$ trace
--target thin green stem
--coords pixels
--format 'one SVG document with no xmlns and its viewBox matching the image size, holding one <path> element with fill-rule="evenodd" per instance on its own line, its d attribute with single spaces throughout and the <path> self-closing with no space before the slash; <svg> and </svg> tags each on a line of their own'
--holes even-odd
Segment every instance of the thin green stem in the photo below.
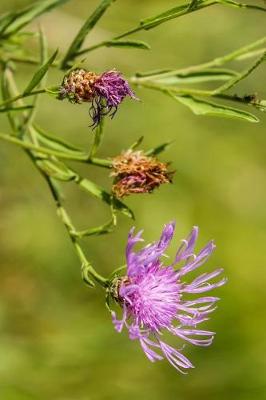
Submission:
<svg viewBox="0 0 266 400">
<path fill-rule="evenodd" d="M 25 149 L 26 149 L 49 156 L 53 156 L 57 157 L 61 159 L 66 159 L 70 161 L 74 161 L 85 162 L 97 166 L 105 168 L 111 168 L 112 164 L 111 160 L 102 159 L 94 157 L 90 158 L 89 154 L 80 152 L 75 155 L 69 154 L 71 153 L 66 153 L 51 149 L 34 144 L 20 139 L 14 136 L 9 135 L 4 133 L 0 133 L 0 139 L 4 140 L 17 145 Z"/>
<path fill-rule="evenodd" d="M 261 63 L 265 61 L 266 57 L 266 50 L 260 57 L 260 58 L 256 60 L 254 64 L 250 67 L 246 69 L 231 79 L 223 85 L 218 88 L 214 91 L 215 94 L 222 93 L 230 89 L 234 86 L 239 82 L 244 79 L 254 71 Z"/>
<path fill-rule="evenodd" d="M 184 75 L 201 71 L 208 68 L 219 67 L 230 61 L 240 58 L 244 55 L 248 53 L 255 48 L 262 46 L 266 43 L 266 36 L 248 45 L 242 47 L 234 51 L 229 53 L 224 56 L 218 57 L 208 62 L 203 63 L 191 66 L 184 68 L 174 70 L 160 74 L 156 74 L 151 76 L 139 77 L 135 79 L 139 82 L 150 81 L 159 78 L 163 78 L 170 77 L 176 75 Z M 263 52 L 266 50 L 264 48 Z"/>
<path fill-rule="evenodd" d="M 143 30 L 147 30 L 151 28 L 152 27 L 154 23 L 142 21 L 144 22 L 141 23 L 137 26 L 123 33 L 113 37 L 113 38 L 107 41 L 107 40 L 102 41 L 85 49 L 81 50 L 80 51 L 76 53 L 76 57 L 81 55 L 97 49 L 103 47 L 108 43 L 113 40 L 118 40 L 126 37 Z M 190 13 L 194 12 L 206 7 L 213 5 L 217 3 L 217 1 L 211 1 L 205 0 L 200 3 L 196 8 L 189 9 L 186 3 L 183 7 L 183 10 L 177 13 L 170 16 L 166 17 L 161 22 L 165 22 L 171 19 L 183 16 Z"/>
<path fill-rule="evenodd" d="M 6 106 L 13 103 L 14 102 L 27 97 L 33 96 L 37 94 L 46 93 L 47 91 L 47 89 L 38 89 L 40 90 L 36 90 L 29 93 L 21 93 L 18 95 L 12 98 L 6 100 L 0 104 L 0 108 L 3 108 L 1 107 Z"/>
<path fill-rule="evenodd" d="M 159 85 L 151 82 L 137 82 L 138 78 L 134 78 L 134 80 L 129 80 L 133 85 L 159 91 L 165 94 L 169 95 L 175 94 L 180 96 L 184 96 L 189 95 L 203 97 L 212 97 L 226 100 L 239 103 L 248 104 L 252 105 L 256 107 L 261 107 L 260 102 L 254 100 L 254 96 L 246 96 L 242 97 L 235 95 L 228 95 L 220 93 L 216 93 L 215 91 L 204 90 L 186 89 L 187 88 L 181 89 L 173 87 Z"/>
<path fill-rule="evenodd" d="M 200 1 L 192 7 L 190 7 L 186 4 L 179 6 L 180 10 L 175 13 L 170 14 L 163 17 L 158 16 L 158 22 L 156 19 L 152 18 L 145 20 L 138 25 L 123 33 L 113 37 L 112 39 L 102 41 L 91 46 L 81 50 L 76 53 L 76 57 L 95 50 L 105 46 L 111 41 L 121 39 L 143 30 L 148 30 L 160 24 L 168 21 L 175 18 L 181 17 L 190 13 L 198 11 L 210 6 L 215 5 L 223 5 L 233 7 L 249 9 L 253 9 L 262 11 L 266 11 L 264 7 L 257 6 L 240 3 L 234 1 L 228 0 L 204 0 Z"/>
<path fill-rule="evenodd" d="M 39 147 L 38 144 L 38 140 L 35 134 L 35 131 L 29 127 L 29 131 L 34 141 L 37 145 L 26 142 L 17 138 L 13 136 L 9 136 L 5 134 L 0 134 L 0 138 L 19 145 L 23 148 L 47 183 L 51 191 L 52 197 L 54 198 L 56 205 L 58 214 L 66 228 L 70 238 L 73 244 L 77 254 L 81 262 L 82 266 L 82 274 L 83 278 L 89 285 L 94 286 L 93 281 L 91 281 L 91 278 L 100 284 L 104 288 L 108 286 L 109 280 L 100 275 L 92 266 L 90 262 L 87 259 L 79 243 L 78 242 L 78 238 L 76 234 L 76 231 L 69 215 L 63 206 L 57 189 L 51 178 L 42 170 L 38 164 L 36 156 L 33 151 L 38 151 Z M 8 78 L 14 89 L 16 89 L 14 78 L 11 72 L 8 77 Z M 24 140 L 26 131 L 24 130 L 23 132 L 19 132 Z"/>
<path fill-rule="evenodd" d="M 43 174 L 49 186 L 57 207 L 57 211 L 58 215 L 65 226 L 71 240 L 73 244 L 82 266 L 82 272 L 86 274 L 87 273 L 98 283 L 105 288 L 108 284 L 108 280 L 102 276 L 96 271 L 88 260 L 83 251 L 78 241 L 75 228 L 74 227 L 70 217 L 66 210 L 62 205 L 61 201 L 51 179 L 44 172 Z"/>
</svg>

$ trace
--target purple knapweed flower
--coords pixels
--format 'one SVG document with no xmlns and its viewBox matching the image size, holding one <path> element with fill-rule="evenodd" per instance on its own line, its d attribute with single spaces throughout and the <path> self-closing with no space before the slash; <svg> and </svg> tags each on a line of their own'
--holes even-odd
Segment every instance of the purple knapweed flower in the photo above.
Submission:
<svg viewBox="0 0 266 400">
<path fill-rule="evenodd" d="M 134 235 L 134 228 L 130 231 L 126 250 L 127 268 L 127 276 L 114 279 L 110 289 L 112 297 L 123 307 L 123 315 L 122 320 L 117 319 L 116 314 L 112 310 L 112 318 L 116 330 L 120 333 L 124 325 L 128 330 L 130 339 L 139 341 L 144 352 L 150 361 L 154 362 L 165 358 L 180 372 L 193 367 L 192 363 L 182 354 L 180 349 L 173 348 L 163 340 L 163 330 L 167 331 L 185 341 L 198 346 L 208 346 L 213 342 L 214 332 L 198 329 L 197 325 L 209 319 L 209 314 L 215 309 L 214 305 L 219 298 L 211 296 L 205 296 L 197 298 L 187 299 L 186 295 L 200 294 L 221 286 L 227 281 L 223 278 L 217 282 L 212 282 L 212 279 L 218 277 L 224 270 L 220 268 L 210 273 L 204 273 L 189 283 L 183 280 L 184 276 L 198 268 L 209 258 L 215 247 L 211 240 L 198 254 L 194 254 L 194 248 L 198 234 L 198 228 L 194 227 L 187 239 L 183 240 L 181 245 L 177 252 L 173 263 L 167 266 L 163 265 L 161 258 L 169 245 L 174 233 L 175 223 L 169 223 L 164 228 L 159 241 L 148 245 L 138 252 L 134 252 L 133 248 L 137 242 L 142 241 L 142 231 Z M 181 264 L 180 268 L 176 269 L 177 264 Z"/>
<path fill-rule="evenodd" d="M 75 69 L 65 76 L 59 90 L 58 98 L 62 100 L 66 98 L 73 103 L 91 102 L 90 115 L 93 121 L 92 126 L 95 127 L 99 124 L 104 116 L 109 115 L 112 119 L 115 114 L 119 105 L 124 99 L 127 96 L 137 100 L 127 81 L 123 78 L 121 73 L 115 70 L 107 71 L 98 76 L 93 72 L 82 69 Z"/>
</svg>

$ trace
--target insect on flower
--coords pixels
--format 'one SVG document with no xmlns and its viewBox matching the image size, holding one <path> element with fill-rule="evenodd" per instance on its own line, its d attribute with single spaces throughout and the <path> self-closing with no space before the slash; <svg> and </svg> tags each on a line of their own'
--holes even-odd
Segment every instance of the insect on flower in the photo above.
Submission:
<svg viewBox="0 0 266 400">
<path fill-rule="evenodd" d="M 123 315 L 121 320 L 117 318 L 116 313 L 112 310 L 112 318 L 116 331 L 121 332 L 124 325 L 128 330 L 130 340 L 138 340 L 144 352 L 150 361 L 155 362 L 165 358 L 180 372 L 193 367 L 192 363 L 178 350 L 166 343 L 163 339 L 163 331 L 167 331 L 171 334 L 178 337 L 184 341 L 197 346 L 208 346 L 212 343 L 215 333 L 207 330 L 198 329 L 198 325 L 209 319 L 209 315 L 215 310 L 214 305 L 220 298 L 211 296 L 188 299 L 184 296 L 204 293 L 225 284 L 226 280 L 224 277 L 216 282 L 211 281 L 222 273 L 223 269 L 217 269 L 210 273 L 203 273 L 188 284 L 183 277 L 198 268 L 208 259 L 216 246 L 211 240 L 198 254 L 194 254 L 194 248 L 198 234 L 198 228 L 194 226 L 187 239 L 183 240 L 177 252 L 173 263 L 167 266 L 163 265 L 161 258 L 169 245 L 174 233 L 175 223 L 169 223 L 164 228 L 159 241 L 149 244 L 138 252 L 133 251 L 135 244 L 143 240 L 140 232 L 134 235 L 134 228 L 130 231 L 126 249 L 127 271 L 126 276 L 114 279 L 109 289 L 109 293 L 116 302 L 122 307 Z M 181 267 L 176 269 L 177 265 L 182 263 Z"/>
</svg>

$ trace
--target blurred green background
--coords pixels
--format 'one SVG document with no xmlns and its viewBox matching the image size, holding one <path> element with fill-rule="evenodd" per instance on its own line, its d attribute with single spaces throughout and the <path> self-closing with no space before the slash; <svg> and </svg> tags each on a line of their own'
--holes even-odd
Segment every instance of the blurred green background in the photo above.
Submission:
<svg viewBox="0 0 266 400">
<path fill-rule="evenodd" d="M 206 349 L 187 346 L 185 353 L 197 367 L 184 377 L 165 362 L 153 364 L 146 359 L 138 343 L 130 341 L 125 332 L 119 335 L 114 330 L 104 303 L 102 289 L 91 290 L 80 280 L 80 266 L 64 228 L 55 213 L 55 207 L 45 183 L 20 149 L 3 142 L 0 148 L 0 252 L 1 258 L 0 303 L 1 334 L 0 349 L 0 400 L 112 400 L 133 399 L 158 400 L 225 400 L 262 400 L 266 398 L 265 288 L 266 282 L 266 156 L 265 115 L 259 114 L 261 122 L 257 124 L 233 120 L 194 116 L 188 109 L 158 93 L 142 89 L 136 91 L 142 102 L 124 101 L 114 121 L 107 121 L 105 141 L 100 152 L 100 156 L 115 156 L 142 135 L 146 135 L 143 147 L 147 149 L 166 140 L 175 140 L 174 144 L 160 159 L 171 160 L 176 173 L 173 185 L 166 185 L 152 195 L 133 196 L 126 201 L 135 211 L 137 228 L 144 228 L 146 240 L 156 239 L 164 223 L 173 219 L 177 221 L 176 235 L 170 252 L 172 256 L 181 238 L 187 234 L 193 225 L 200 225 L 201 232 L 198 245 L 203 246 L 208 239 L 215 238 L 217 249 L 206 269 L 223 266 L 229 279 L 228 284 L 214 293 L 222 298 L 217 311 L 204 327 L 218 332 L 212 347 Z M 151 31 L 137 34 L 133 37 L 149 41 L 152 51 L 109 49 L 101 49 L 88 54 L 87 67 L 100 72 L 115 67 L 127 74 L 164 67 L 181 67 L 204 62 L 256 40 L 265 34 L 265 17 L 263 13 L 233 9 L 216 6 L 162 25 Z M 88 148 L 92 138 L 86 106 L 75 106 L 42 96 L 37 117 L 38 123 L 45 129 Z M 172 0 L 123 0 L 115 3 L 90 35 L 87 44 L 112 36 L 133 26 L 140 20 L 179 3 Z M 48 37 L 50 49 L 66 49 L 83 20 L 96 7 L 97 1 L 72 0 L 61 8 L 40 18 Z M 133 222 L 120 216 L 118 229 L 111 235 L 88 239 L 83 244 L 91 261 L 105 275 L 123 263 L 127 233 Z M 106 222 L 108 211 L 104 205 L 80 192 L 74 184 L 66 184 L 66 205 L 80 229 Z M 262 98 L 266 96 L 265 65 L 237 87 L 240 93 L 258 92 Z M 77 166 L 84 175 L 110 188 L 111 182 L 105 170 Z M 21 65 L 16 73 L 22 89 L 35 68 Z M 30 2 L 26 1 L 1 0 L 0 11 L 14 10 Z M 56 84 L 63 78 L 59 73 L 50 72 L 48 84 Z M 9 126 L 1 115 L 1 131 L 6 132 Z"/>
</svg>

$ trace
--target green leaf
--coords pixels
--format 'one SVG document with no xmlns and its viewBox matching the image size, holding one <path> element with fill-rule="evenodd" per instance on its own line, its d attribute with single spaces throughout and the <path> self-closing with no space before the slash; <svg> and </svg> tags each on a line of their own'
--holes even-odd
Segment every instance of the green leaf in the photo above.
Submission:
<svg viewBox="0 0 266 400">
<path fill-rule="evenodd" d="M 42 14 L 55 8 L 63 4 L 69 0 L 39 0 L 41 1 L 36 1 L 31 4 L 25 8 L 13 14 L 13 21 L 9 24 L 4 33 L 5 37 L 9 36 L 15 33 L 29 23 L 34 19 Z"/>
<path fill-rule="evenodd" d="M 53 160 L 37 160 L 36 163 L 40 169 L 41 168 L 49 177 L 62 181 L 71 181 L 78 177 L 77 176 L 74 172 L 67 167 L 64 163 L 55 159 Z"/>
<path fill-rule="evenodd" d="M 94 288 L 95 286 L 95 285 L 91 278 L 90 274 L 90 270 L 84 262 L 81 267 L 81 275 L 83 280 L 89 287 Z"/>
<path fill-rule="evenodd" d="M 170 142 L 166 142 L 156 147 L 145 152 L 146 155 L 149 156 L 153 156 L 157 155 L 166 150 L 166 148 L 167 148 L 174 142 L 172 141 L 168 141 Z"/>
<path fill-rule="evenodd" d="M 98 7 L 94 11 L 85 22 L 76 36 L 72 42 L 63 59 L 61 64 L 61 68 L 64 69 L 68 67 L 68 63 L 74 58 L 81 47 L 88 33 L 92 30 L 95 25 L 105 12 L 107 9 L 115 0 L 102 0 Z"/>
<path fill-rule="evenodd" d="M 144 138 L 144 136 L 142 136 L 130 146 L 130 149 L 133 150 L 137 148 L 142 142 Z"/>
<path fill-rule="evenodd" d="M 33 76 L 33 77 L 30 82 L 26 88 L 23 93 L 25 95 L 31 93 L 32 91 L 39 83 L 40 82 L 47 72 L 49 68 L 54 61 L 57 55 L 58 51 L 59 50 L 56 50 L 53 55 L 49 58 L 47 62 L 46 62 L 37 70 Z"/>
<path fill-rule="evenodd" d="M 187 3 L 182 4 L 176 7 L 169 9 L 164 12 L 153 17 L 148 18 L 140 22 L 143 27 L 143 29 L 147 29 L 145 30 L 151 29 L 165 22 L 183 15 L 199 10 L 210 5 L 216 4 L 215 3 L 215 1 L 209 0 L 198 0 L 197 8 L 193 8 L 189 9 Z"/>
<path fill-rule="evenodd" d="M 191 0 L 191 1 L 188 7 L 188 10 L 192 10 L 196 8 L 197 8 L 198 2 L 198 0 Z"/>
<path fill-rule="evenodd" d="M 26 106 L 11 107 L 11 106 L 6 108 L 2 108 L 2 110 L 0 107 L 0 113 L 3 112 L 11 112 L 22 111 L 30 109 L 34 108 L 33 107 L 32 105 L 24 105 Z"/>
<path fill-rule="evenodd" d="M 61 151 L 73 155 L 82 153 L 82 151 L 73 145 L 67 142 L 62 139 L 47 133 L 39 127 L 35 125 L 34 124 L 34 129 L 36 133 L 38 140 L 44 145 L 50 148 L 51 149 Z"/>
<path fill-rule="evenodd" d="M 167 73 L 171 71 L 171 69 L 158 69 L 154 70 L 145 72 L 138 72 L 134 75 L 137 77 L 151 77 L 157 75 L 163 74 L 167 72 Z"/>
<path fill-rule="evenodd" d="M 8 100 L 13 97 L 12 96 L 13 94 L 11 86 L 10 88 L 10 83 L 8 78 L 9 76 L 10 71 L 7 65 L 5 65 L 4 71 L 3 71 L 1 79 L 1 89 L 3 100 Z M 17 115 L 13 115 L 11 112 L 14 107 L 15 106 L 11 103 L 9 107 L 5 107 L 9 110 L 7 110 L 7 115 L 8 119 L 13 131 L 17 132 L 20 126 L 20 120 Z"/>
<path fill-rule="evenodd" d="M 119 200 L 115 198 L 109 193 L 105 190 L 93 182 L 85 178 L 84 178 L 77 182 L 80 187 L 94 196 L 100 199 L 104 202 L 109 205 L 111 205 L 117 210 L 124 214 L 130 218 L 134 219 L 134 215 L 132 211 L 123 203 Z"/>
<path fill-rule="evenodd" d="M 110 40 L 112 41 L 108 41 L 105 43 L 107 47 L 111 47 L 130 48 L 141 49 L 148 50 L 151 48 L 150 45 L 142 41 L 136 40 Z"/>
<path fill-rule="evenodd" d="M 246 4 L 239 2 L 238 2 L 231 0 L 216 0 L 216 2 L 222 4 L 222 5 L 226 5 L 238 8 L 244 8 L 257 10 L 266 12 L 266 8 L 256 5 Z"/>
<path fill-rule="evenodd" d="M 176 96 L 175 94 L 174 98 L 181 103 L 188 107 L 192 110 L 194 114 L 199 115 L 208 115 L 240 119 L 255 123 L 255 122 L 259 122 L 259 119 L 254 115 L 248 112 L 227 106 L 221 105 L 203 100 L 196 98 L 192 96 Z"/>
<path fill-rule="evenodd" d="M 104 123 L 104 119 L 103 117 L 100 121 L 100 123 L 97 127 L 95 133 L 94 139 L 91 148 L 89 156 L 89 158 L 91 158 L 95 155 L 97 151 L 100 146 L 103 139 L 103 133 L 104 135 L 103 127 Z"/>
<path fill-rule="evenodd" d="M 16 14 L 13 12 L 5 14 L 0 17 L 0 37 L 3 34 L 8 27 L 14 20 L 16 18 Z"/>
<path fill-rule="evenodd" d="M 261 56 L 248 68 L 243 71 L 232 78 L 222 86 L 215 90 L 215 93 L 222 93 L 227 90 L 233 87 L 248 76 L 262 63 L 266 60 L 266 52 L 265 50 Z"/>
<path fill-rule="evenodd" d="M 90 236 L 100 235 L 107 234 L 113 231 L 115 225 L 114 222 L 113 217 L 111 220 L 106 223 L 101 225 L 97 227 L 87 229 L 82 231 L 76 232 L 75 231 L 75 236 L 79 237 L 80 238 Z"/>
<path fill-rule="evenodd" d="M 208 69 L 196 72 L 175 74 L 174 70 L 172 76 L 170 72 L 165 73 L 165 78 L 163 73 L 153 77 L 151 75 L 151 80 L 157 83 L 160 83 L 164 85 L 169 85 L 173 86 L 177 84 L 184 83 L 188 84 L 191 83 L 196 83 L 214 81 L 228 80 L 239 75 L 235 71 L 227 69 L 218 69 L 211 68 L 213 69 Z"/>
<path fill-rule="evenodd" d="M 44 64 L 45 62 L 48 58 L 48 46 L 47 39 L 41 27 L 39 29 L 39 36 L 40 54 L 40 64 Z"/>
</svg>

